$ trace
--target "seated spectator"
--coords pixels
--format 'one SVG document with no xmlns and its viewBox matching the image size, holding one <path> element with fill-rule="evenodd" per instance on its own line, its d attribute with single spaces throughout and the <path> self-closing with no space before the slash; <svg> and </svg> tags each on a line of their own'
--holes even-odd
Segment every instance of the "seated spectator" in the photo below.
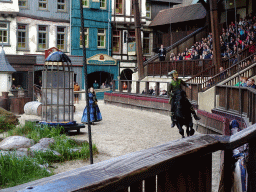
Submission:
<svg viewBox="0 0 256 192">
<path fill-rule="evenodd" d="M 253 54 L 254 52 L 255 54 L 255 44 L 254 46 L 253 41 L 250 41 L 249 53 Z"/>
<path fill-rule="evenodd" d="M 127 86 L 126 82 L 123 82 L 123 87 L 122 85 L 123 90 L 127 90 Z"/>
<path fill-rule="evenodd" d="M 105 88 L 105 83 L 101 83 L 103 84 L 99 87 L 102 89 Z"/>
<path fill-rule="evenodd" d="M 247 87 L 247 82 L 248 78 L 244 77 L 242 81 L 241 87 L 242 86 L 243 87 Z"/>
<path fill-rule="evenodd" d="M 11 90 L 15 90 L 16 88 L 17 87 L 13 84 L 12 83 Z"/>
<path fill-rule="evenodd" d="M 256 88 L 255 81 L 255 80 L 251 78 L 249 79 L 248 79 L 247 83 L 247 87 L 254 88 L 255 89 Z"/>
<path fill-rule="evenodd" d="M 252 63 L 256 63 L 256 56 L 255 54 L 252 62 Z"/>
<path fill-rule="evenodd" d="M 154 91 L 152 85 L 149 90 L 149 94 L 152 95 Z"/>
<path fill-rule="evenodd" d="M 240 77 L 240 81 L 233 86 L 241 86 L 243 82 L 243 78 L 245 77 L 241 76 Z"/>
<path fill-rule="evenodd" d="M 220 67 L 220 74 L 221 72 L 220 76 L 220 80 L 222 80 L 226 78 L 226 72 L 224 72 L 224 68 L 222 67 Z"/>
</svg>

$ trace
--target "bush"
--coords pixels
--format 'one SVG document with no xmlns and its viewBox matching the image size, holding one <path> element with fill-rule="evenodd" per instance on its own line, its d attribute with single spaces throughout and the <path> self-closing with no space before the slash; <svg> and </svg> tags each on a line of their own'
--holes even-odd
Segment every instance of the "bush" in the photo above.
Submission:
<svg viewBox="0 0 256 192">
<path fill-rule="evenodd" d="M 14 186 L 32 181 L 38 179 L 52 175 L 52 173 L 50 173 L 45 169 L 40 167 L 39 164 L 38 160 L 33 158 L 24 156 L 25 157 L 16 157 L 18 156 L 11 154 L 7 154 L 9 155 L 0 155 L 0 184 L 1 188 L 13 187 Z"/>
<path fill-rule="evenodd" d="M 0 117 L 0 133 L 11 130 L 15 128 L 15 125 L 13 124 L 8 123 L 7 118 L 6 120 L 6 116 L 2 115 Z"/>
<path fill-rule="evenodd" d="M 10 136 L 19 135 L 29 137 L 27 138 L 32 139 L 37 143 L 40 139 L 45 138 L 53 138 L 60 135 L 64 130 L 64 128 L 62 127 L 53 127 L 46 125 L 37 125 L 36 123 L 32 122 L 26 122 L 24 126 L 17 126 L 15 129 L 8 131 L 8 136 Z"/>
</svg>

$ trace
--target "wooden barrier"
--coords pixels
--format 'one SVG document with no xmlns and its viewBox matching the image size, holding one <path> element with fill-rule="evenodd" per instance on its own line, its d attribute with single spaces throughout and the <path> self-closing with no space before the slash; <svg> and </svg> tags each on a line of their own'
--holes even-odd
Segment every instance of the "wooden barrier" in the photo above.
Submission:
<svg viewBox="0 0 256 192">
<path fill-rule="evenodd" d="M 254 125 L 243 130 L 231 136 L 207 135 L 197 135 L 174 141 L 168 143 L 144 150 L 135 152 L 95 164 L 52 176 L 11 188 L 1 190 L 4 191 L 32 191 L 93 191 L 97 192 L 102 191 L 128 191 L 132 192 L 143 191 L 142 187 L 148 192 L 155 191 L 159 192 L 161 191 L 204 192 L 210 192 L 212 187 L 212 153 L 219 150 L 224 150 L 224 171 L 225 175 L 224 192 L 231 191 L 232 176 L 232 172 L 230 160 L 232 157 L 232 150 L 248 142 L 249 146 L 250 157 L 248 161 L 248 192 L 254 191 L 256 187 L 255 167 L 256 163 L 256 156 L 251 154 L 256 154 L 255 140 L 256 138 L 256 126 Z"/>
</svg>

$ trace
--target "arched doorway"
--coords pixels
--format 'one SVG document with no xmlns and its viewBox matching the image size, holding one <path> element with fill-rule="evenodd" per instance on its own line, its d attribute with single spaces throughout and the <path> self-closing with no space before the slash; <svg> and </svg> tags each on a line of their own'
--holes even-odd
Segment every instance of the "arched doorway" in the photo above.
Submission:
<svg viewBox="0 0 256 192">
<path fill-rule="evenodd" d="M 88 74 L 88 87 L 92 87 L 94 82 L 95 82 L 95 79 L 99 85 L 102 85 L 102 83 L 105 83 L 106 86 L 106 84 L 109 85 L 109 84 L 113 79 L 114 75 L 107 72 L 102 71 L 99 71 L 95 72 Z"/>
<path fill-rule="evenodd" d="M 132 76 L 133 72 L 131 69 L 125 69 L 121 72 L 120 79 L 121 80 L 132 80 Z"/>
</svg>

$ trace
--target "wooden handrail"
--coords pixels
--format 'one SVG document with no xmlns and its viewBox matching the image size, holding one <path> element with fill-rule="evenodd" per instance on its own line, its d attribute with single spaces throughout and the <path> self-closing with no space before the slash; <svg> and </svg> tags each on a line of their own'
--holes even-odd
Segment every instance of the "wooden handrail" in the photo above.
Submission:
<svg viewBox="0 0 256 192">
<path fill-rule="evenodd" d="M 248 161 L 248 183 L 249 187 L 248 191 L 252 192 L 256 188 L 255 165 L 255 159 L 250 154 L 255 154 L 256 125 L 253 125 L 231 136 L 209 135 L 197 135 L 170 142 L 151 148 L 135 152 L 98 163 L 42 179 L 10 188 L 1 191 L 15 191 L 19 192 L 27 190 L 32 191 L 61 191 L 127 191 L 130 186 L 130 192 L 138 191 L 142 191 L 143 182 L 145 188 L 152 192 L 156 187 L 161 191 L 184 191 L 211 192 L 211 187 L 212 175 L 211 171 L 212 167 L 212 153 L 219 150 L 224 150 L 224 166 L 225 180 L 224 187 L 225 191 L 231 191 L 231 186 L 232 174 L 231 163 L 227 161 L 232 157 L 232 150 L 246 143 L 249 143 L 250 157 Z"/>
<path fill-rule="evenodd" d="M 256 53 L 254 53 L 248 57 L 226 69 L 224 71 L 217 74 L 205 81 L 200 85 L 200 91 L 203 91 L 207 90 L 217 84 L 221 82 L 221 81 L 225 81 L 228 78 L 246 68 L 249 67 L 249 66 L 243 63 L 249 60 L 253 60 L 252 59 Z M 228 81 L 233 81 L 233 79 L 238 77 L 241 74 L 237 74 L 235 77 Z M 254 63 L 251 63 L 250 67 L 251 65 L 252 67 Z M 248 70 L 250 70 L 249 68 Z"/>
</svg>

